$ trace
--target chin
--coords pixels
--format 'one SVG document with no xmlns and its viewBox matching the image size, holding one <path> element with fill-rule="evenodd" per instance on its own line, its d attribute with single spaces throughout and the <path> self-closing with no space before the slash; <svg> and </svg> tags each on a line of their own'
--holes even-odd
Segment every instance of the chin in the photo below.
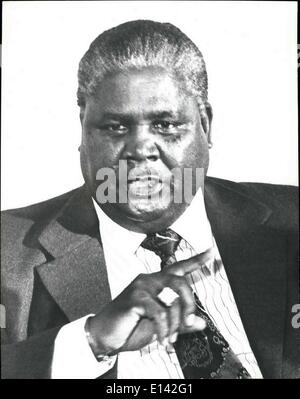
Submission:
<svg viewBox="0 0 300 399">
<path fill-rule="evenodd" d="M 126 205 L 126 211 L 127 214 L 132 220 L 147 221 L 155 220 L 162 217 L 167 212 L 171 205 L 170 203 L 165 203 L 148 200 L 143 199 L 143 200 L 132 201 Z M 125 209 L 122 210 L 125 211 Z"/>
</svg>

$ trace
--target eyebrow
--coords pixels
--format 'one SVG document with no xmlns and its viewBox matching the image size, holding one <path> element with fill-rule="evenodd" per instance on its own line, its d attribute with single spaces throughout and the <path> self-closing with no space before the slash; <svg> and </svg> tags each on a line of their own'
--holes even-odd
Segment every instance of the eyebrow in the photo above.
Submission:
<svg viewBox="0 0 300 399">
<path fill-rule="evenodd" d="M 101 119 L 110 119 L 114 120 L 115 119 L 130 122 L 134 119 L 136 115 L 134 114 L 118 112 L 105 112 L 101 115 Z M 155 111 L 147 113 L 143 116 L 147 119 L 153 120 L 154 119 L 175 118 L 176 118 L 180 115 L 178 113 L 171 110 L 167 110 L 169 111 Z"/>
</svg>

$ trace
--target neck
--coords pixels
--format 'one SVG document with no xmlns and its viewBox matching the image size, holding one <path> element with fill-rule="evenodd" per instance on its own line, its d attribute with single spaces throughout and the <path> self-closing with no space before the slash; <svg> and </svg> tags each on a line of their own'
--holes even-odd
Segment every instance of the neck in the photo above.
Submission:
<svg viewBox="0 0 300 399">
<path fill-rule="evenodd" d="M 170 210 L 165 211 L 162 215 L 144 215 L 140 218 L 125 214 L 114 208 L 112 208 L 107 204 L 101 204 L 101 209 L 105 212 L 107 216 L 111 218 L 114 222 L 127 229 L 135 232 L 147 234 L 163 230 L 167 228 L 173 224 L 183 213 L 188 206 L 188 204 L 177 204 Z"/>
</svg>

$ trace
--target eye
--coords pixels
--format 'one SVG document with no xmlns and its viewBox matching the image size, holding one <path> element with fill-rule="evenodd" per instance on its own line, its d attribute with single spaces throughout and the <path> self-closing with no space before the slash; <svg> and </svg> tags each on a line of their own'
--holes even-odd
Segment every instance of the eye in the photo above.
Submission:
<svg viewBox="0 0 300 399">
<path fill-rule="evenodd" d="M 156 121 L 153 123 L 153 127 L 160 132 L 163 133 L 172 134 L 170 133 L 176 132 L 176 130 L 179 125 L 178 123 L 169 121 L 161 120 L 163 121 Z"/>
<path fill-rule="evenodd" d="M 127 127 L 119 123 L 109 123 L 102 126 L 101 129 L 113 134 L 123 134 L 127 133 L 128 129 Z"/>
</svg>

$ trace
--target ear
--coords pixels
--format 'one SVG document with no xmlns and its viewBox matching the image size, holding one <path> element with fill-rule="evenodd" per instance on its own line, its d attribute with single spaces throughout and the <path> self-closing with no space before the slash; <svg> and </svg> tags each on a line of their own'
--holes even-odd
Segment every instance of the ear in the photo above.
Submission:
<svg viewBox="0 0 300 399">
<path fill-rule="evenodd" d="M 200 112 L 202 127 L 206 136 L 207 136 L 207 139 L 210 149 L 212 145 L 212 140 L 211 128 L 213 115 L 213 111 L 211 106 L 207 101 L 204 106 L 204 108 L 200 109 Z"/>
<path fill-rule="evenodd" d="M 83 111 L 82 107 L 80 107 L 80 114 L 79 114 L 81 126 L 82 127 L 83 118 L 84 114 L 84 109 Z M 81 143 L 78 148 L 78 151 L 81 152 Z"/>
<path fill-rule="evenodd" d="M 80 114 L 79 115 L 81 124 L 81 126 L 83 121 L 84 115 L 85 109 L 83 109 L 85 108 L 81 106 L 80 109 Z"/>
</svg>

